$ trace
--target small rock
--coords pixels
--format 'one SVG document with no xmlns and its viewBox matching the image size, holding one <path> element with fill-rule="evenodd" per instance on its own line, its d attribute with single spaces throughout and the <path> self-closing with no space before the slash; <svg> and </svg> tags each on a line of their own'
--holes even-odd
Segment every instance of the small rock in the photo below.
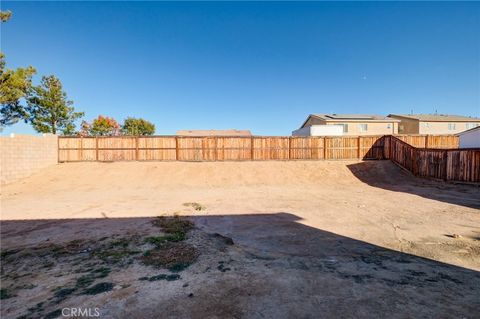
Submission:
<svg viewBox="0 0 480 319">
<path fill-rule="evenodd" d="M 187 296 L 190 298 L 191 298 L 195 295 L 192 293 L 191 293 Z"/>
<path fill-rule="evenodd" d="M 452 234 L 452 237 L 456 239 L 461 238 L 462 238 L 462 236 L 458 234 Z"/>
</svg>

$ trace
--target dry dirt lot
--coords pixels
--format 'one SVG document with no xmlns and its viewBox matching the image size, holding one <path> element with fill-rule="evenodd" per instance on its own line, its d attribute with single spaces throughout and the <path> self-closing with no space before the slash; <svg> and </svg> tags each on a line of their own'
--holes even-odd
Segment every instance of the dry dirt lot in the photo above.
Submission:
<svg viewBox="0 0 480 319">
<path fill-rule="evenodd" d="M 59 318 L 63 308 L 98 309 L 101 318 L 368 318 L 376 317 L 409 318 L 414 317 L 475 318 L 480 312 L 480 187 L 448 184 L 414 178 L 388 161 L 354 162 L 298 162 L 157 163 L 71 163 L 49 168 L 31 177 L 2 187 L 1 194 L 2 305 L 1 318 Z"/>
</svg>

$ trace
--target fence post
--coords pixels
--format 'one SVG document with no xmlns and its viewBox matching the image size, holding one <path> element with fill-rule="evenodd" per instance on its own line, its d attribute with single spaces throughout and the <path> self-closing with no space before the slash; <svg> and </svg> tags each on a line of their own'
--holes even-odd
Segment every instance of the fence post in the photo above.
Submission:
<svg viewBox="0 0 480 319">
<path fill-rule="evenodd" d="M 217 145 L 218 141 L 216 136 L 215 135 L 214 140 L 215 144 L 214 142 L 215 147 L 214 145 L 215 157 L 214 156 L 216 162 L 217 160 L 218 162 L 218 147 Z"/>
<path fill-rule="evenodd" d="M 98 142 L 98 138 L 96 135 L 95 140 L 96 149 L 95 147 L 96 153 L 96 161 L 99 161 L 99 157 Z"/>
<path fill-rule="evenodd" d="M 326 147 L 327 143 L 326 142 L 327 138 L 325 135 L 323 138 L 323 159 L 326 160 L 327 158 L 326 156 L 327 152 Z"/>
<path fill-rule="evenodd" d="M 444 159 L 444 167 L 443 171 L 444 175 L 444 180 L 447 181 L 448 179 L 448 152 L 449 151 L 445 150 L 443 155 Z"/>
<path fill-rule="evenodd" d="M 57 163 L 60 163 L 60 138 L 61 137 L 57 136 Z"/>
<path fill-rule="evenodd" d="M 288 140 L 288 161 L 291 157 L 291 153 L 290 155 L 291 151 L 291 137 L 289 137 Z"/>
<path fill-rule="evenodd" d="M 83 136 L 81 136 L 80 139 L 80 161 L 83 161 Z"/>
<path fill-rule="evenodd" d="M 417 149 L 412 146 L 410 148 L 411 159 L 412 161 L 412 171 L 415 176 L 419 175 L 418 174 L 418 169 L 416 169 L 416 164 L 415 160 L 417 157 L 416 150 Z"/>
<path fill-rule="evenodd" d="M 135 158 L 137 162 L 139 159 L 139 155 L 138 140 L 139 140 L 138 135 L 135 138 Z"/>
<path fill-rule="evenodd" d="M 358 135 L 357 142 L 357 158 L 360 159 L 361 155 L 360 157 L 361 152 L 360 145 L 361 141 L 361 137 L 359 136 Z"/>
<path fill-rule="evenodd" d="M 178 140 L 178 136 L 175 136 L 175 150 L 176 158 L 175 158 L 177 162 L 179 159 L 179 153 Z"/>
<path fill-rule="evenodd" d="M 252 135 L 251 140 L 251 151 L 250 149 L 251 153 L 251 159 L 253 162 L 254 158 L 254 138 Z"/>
<path fill-rule="evenodd" d="M 430 134 L 429 136 L 428 133 L 425 137 L 425 148 L 428 148 L 428 144 L 430 144 L 428 142 Z"/>
<path fill-rule="evenodd" d="M 382 153 L 382 158 L 381 158 L 382 160 L 386 159 L 385 153 L 386 137 L 384 134 L 381 138 L 382 144 L 383 142 Z"/>
<path fill-rule="evenodd" d="M 389 138 L 389 154 L 390 160 L 393 160 L 393 142 L 395 141 L 391 135 Z"/>
</svg>

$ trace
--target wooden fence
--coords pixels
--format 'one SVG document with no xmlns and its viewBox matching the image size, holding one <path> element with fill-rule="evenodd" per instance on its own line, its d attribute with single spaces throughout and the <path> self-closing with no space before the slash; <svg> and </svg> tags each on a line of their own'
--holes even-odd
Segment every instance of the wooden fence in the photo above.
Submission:
<svg viewBox="0 0 480 319">
<path fill-rule="evenodd" d="M 480 183 L 480 149 L 450 149 L 418 148 L 409 144 L 395 136 L 387 136 L 384 141 L 385 149 L 385 158 L 390 159 L 405 169 L 411 172 L 416 176 L 425 177 L 450 181 L 474 183 Z"/>
<path fill-rule="evenodd" d="M 265 136 L 243 137 L 195 137 L 173 136 L 123 136 L 119 137 L 60 137 L 58 146 L 59 162 L 92 161 L 223 161 L 266 160 L 332 160 L 355 159 L 385 159 L 385 143 L 387 139 L 383 136 L 333 137 L 279 137 Z M 458 138 L 454 136 L 399 136 L 403 139 L 416 145 L 426 143 L 432 147 L 439 146 L 453 148 L 458 148 Z"/>
<path fill-rule="evenodd" d="M 415 147 L 420 148 L 436 148 L 450 149 L 459 147 L 459 140 L 458 136 L 454 135 L 395 135 L 395 137 Z"/>
</svg>

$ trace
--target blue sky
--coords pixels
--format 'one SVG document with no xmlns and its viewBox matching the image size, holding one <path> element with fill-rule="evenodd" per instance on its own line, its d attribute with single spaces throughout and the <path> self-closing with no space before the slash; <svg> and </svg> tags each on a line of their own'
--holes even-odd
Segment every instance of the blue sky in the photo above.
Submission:
<svg viewBox="0 0 480 319">
<path fill-rule="evenodd" d="M 288 135 L 301 124 L 309 113 L 430 113 L 436 112 L 480 116 L 480 3 L 422 2 L 277 2 L 49 2 L 14 2 L 2 1 L 2 10 L 13 10 L 13 19 L 1 25 L 1 48 L 7 59 L 7 67 L 34 65 L 40 75 L 54 74 L 61 79 L 68 94 L 79 111 L 85 111 L 87 121 L 101 114 L 121 120 L 128 116 L 142 117 L 155 122 L 158 134 L 173 134 L 180 129 L 249 129 L 260 135 Z M 4 130 L 3 134 L 33 132 L 27 125 L 14 125 Z"/>
</svg>

